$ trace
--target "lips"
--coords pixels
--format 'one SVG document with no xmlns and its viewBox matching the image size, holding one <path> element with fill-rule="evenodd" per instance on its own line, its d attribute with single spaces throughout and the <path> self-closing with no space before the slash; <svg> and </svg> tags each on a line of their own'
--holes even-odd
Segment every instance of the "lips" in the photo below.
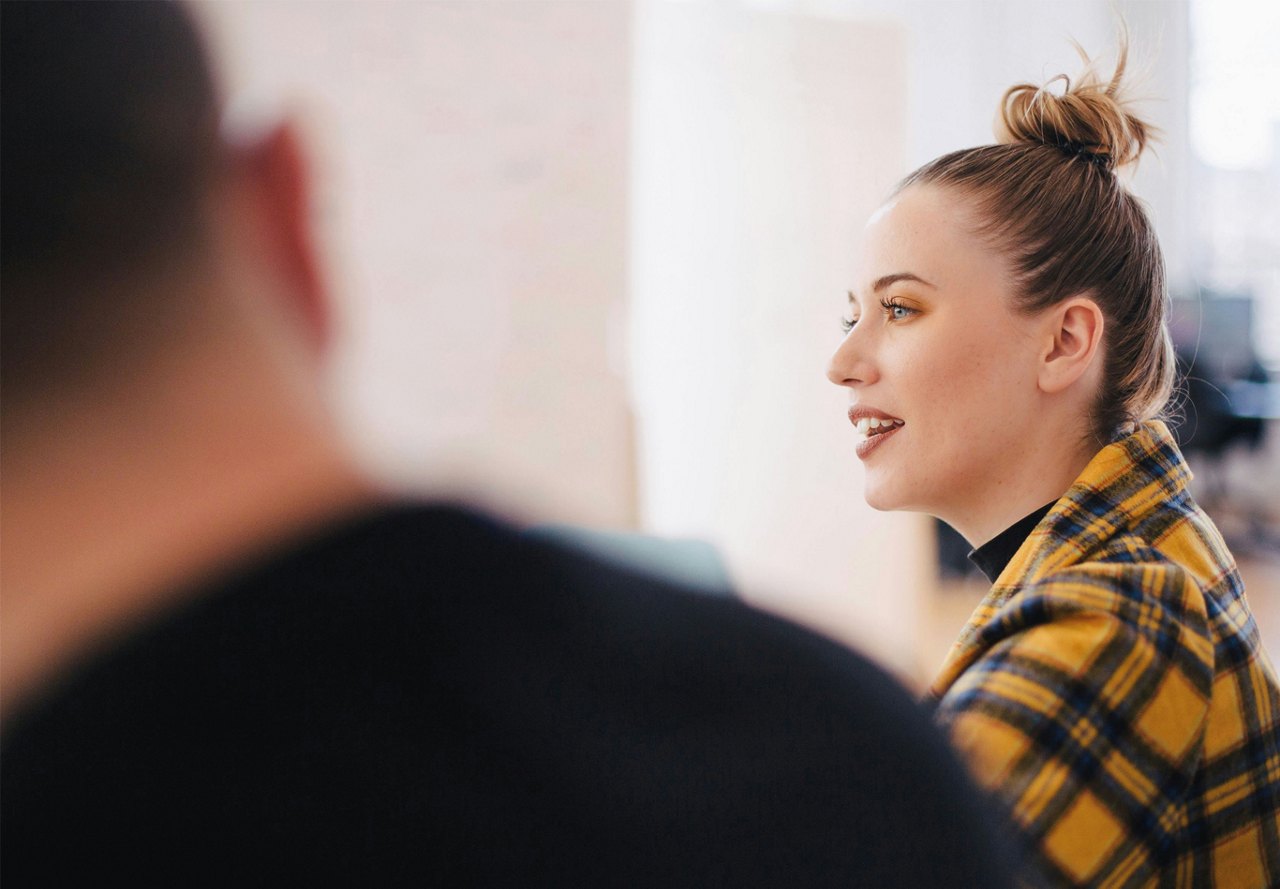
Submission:
<svg viewBox="0 0 1280 889">
<path fill-rule="evenodd" d="M 848 413 L 850 421 L 861 436 L 856 446 L 858 457 L 864 459 L 874 450 L 879 447 L 906 425 L 903 420 L 871 407 L 858 406 L 850 409 Z"/>
<path fill-rule="evenodd" d="M 856 452 L 859 458 L 865 460 L 871 453 L 897 434 L 902 427 L 896 426 L 869 436 L 858 441 L 855 447 Z"/>
</svg>

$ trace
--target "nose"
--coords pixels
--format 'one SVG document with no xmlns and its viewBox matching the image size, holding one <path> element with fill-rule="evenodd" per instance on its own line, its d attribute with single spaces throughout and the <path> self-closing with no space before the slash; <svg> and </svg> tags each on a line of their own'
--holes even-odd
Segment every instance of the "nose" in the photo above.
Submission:
<svg viewBox="0 0 1280 889">
<path fill-rule="evenodd" d="M 834 385 L 852 387 L 873 382 L 878 378 L 878 373 L 867 352 L 865 345 L 855 342 L 856 330 L 843 340 L 829 360 L 826 376 Z"/>
</svg>

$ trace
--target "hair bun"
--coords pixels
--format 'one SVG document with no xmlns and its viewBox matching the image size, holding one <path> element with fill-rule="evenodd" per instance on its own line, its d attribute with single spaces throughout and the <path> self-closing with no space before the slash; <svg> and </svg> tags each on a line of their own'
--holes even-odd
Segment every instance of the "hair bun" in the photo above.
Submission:
<svg viewBox="0 0 1280 889">
<path fill-rule="evenodd" d="M 1052 146 L 1073 157 L 1082 157 L 1112 171 L 1136 161 L 1157 132 L 1152 125 L 1135 114 L 1123 93 L 1122 82 L 1127 60 L 1127 41 L 1122 37 L 1115 70 L 1109 80 L 1102 81 L 1087 55 L 1077 46 L 1086 67 L 1073 83 L 1065 74 L 1053 78 L 1043 85 L 1019 84 L 1007 90 L 1001 101 L 997 138 L 1000 143 L 1030 142 Z M 1062 94 L 1052 93 L 1048 88 L 1059 80 L 1065 84 Z"/>
</svg>

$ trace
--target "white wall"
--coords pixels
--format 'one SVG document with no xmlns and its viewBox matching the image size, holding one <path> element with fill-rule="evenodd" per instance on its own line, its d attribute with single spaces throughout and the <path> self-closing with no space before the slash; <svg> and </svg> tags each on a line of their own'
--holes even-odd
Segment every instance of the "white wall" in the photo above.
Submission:
<svg viewBox="0 0 1280 889">
<path fill-rule="evenodd" d="M 852 430 L 844 416 L 848 395 L 825 380 L 824 365 L 837 343 L 856 232 L 904 167 L 905 63 L 902 27 L 756 10 L 733 4 L 652 3 L 637 5 L 633 142 L 632 379 L 638 426 L 641 515 L 645 527 L 660 533 L 703 537 L 719 545 L 751 598 L 867 648 L 906 670 L 914 653 L 915 607 L 933 572 L 928 525 L 921 517 L 876 515 L 864 504 Z"/>
<path fill-rule="evenodd" d="M 1113 60 L 1118 22 L 1122 16 L 1130 31 L 1132 67 L 1144 111 L 1164 133 L 1155 154 L 1145 156 L 1132 187 L 1150 205 L 1170 270 L 1171 285 L 1183 293 L 1191 284 L 1189 261 L 1191 238 L 1188 179 L 1190 155 L 1187 115 L 1190 45 L 1189 0 L 747 0 L 752 6 L 847 21 L 881 20 L 899 25 L 906 31 L 907 109 L 907 153 L 904 173 L 948 151 L 990 142 L 998 105 L 1004 90 L 1018 82 L 1041 83 L 1060 73 L 1075 74 L 1081 66 L 1071 40 L 1107 65 Z"/>
<path fill-rule="evenodd" d="M 355 444 L 373 470 L 399 485 L 425 490 L 460 489 L 531 517 L 628 527 L 635 519 L 630 415 L 623 376 L 631 11 L 629 3 L 498 0 L 476 3 L 293 2 L 217 2 L 198 6 L 217 44 L 235 114 L 298 113 L 316 155 L 319 226 L 327 241 L 342 332 L 333 367 L 337 400 Z"/>
</svg>

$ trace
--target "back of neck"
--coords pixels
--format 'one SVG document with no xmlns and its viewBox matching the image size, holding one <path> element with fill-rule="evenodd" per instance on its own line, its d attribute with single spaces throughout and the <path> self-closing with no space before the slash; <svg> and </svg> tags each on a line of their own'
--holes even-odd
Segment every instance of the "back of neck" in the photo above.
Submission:
<svg viewBox="0 0 1280 889">
<path fill-rule="evenodd" d="M 0 712 L 6 712 L 95 642 L 160 609 L 218 572 L 306 529 L 371 503 L 378 495 L 348 461 L 321 416 L 286 398 L 277 398 L 268 383 L 248 397 L 227 397 L 238 389 L 223 379 L 207 398 L 180 385 L 128 399 L 101 397 L 29 417 L 4 443 L 2 466 L 5 504 L 0 519 L 5 555 L 0 587 Z"/>
</svg>

